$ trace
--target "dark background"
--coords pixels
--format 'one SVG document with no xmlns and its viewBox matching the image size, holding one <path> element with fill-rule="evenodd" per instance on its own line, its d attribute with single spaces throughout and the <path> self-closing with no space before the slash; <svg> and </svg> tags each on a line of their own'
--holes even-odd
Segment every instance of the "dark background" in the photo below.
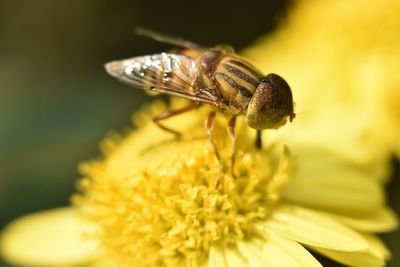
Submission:
<svg viewBox="0 0 400 267">
<path fill-rule="evenodd" d="M 134 26 L 142 26 L 162 32 L 178 35 L 192 41 L 209 46 L 221 43 L 231 44 L 239 50 L 269 31 L 273 30 L 280 18 L 286 14 L 289 1 L 260 0 L 234 1 L 203 0 L 199 1 L 158 1 L 140 0 L 124 1 L 92 0 L 80 1 L 76 0 L 66 1 L 39 0 L 35 1 L 0 1 L 0 195 L 0 228 L 12 219 L 27 213 L 69 204 L 69 197 L 74 191 L 74 181 L 79 177 L 77 166 L 79 162 L 98 156 L 98 143 L 109 130 L 122 128 L 130 124 L 130 116 L 142 103 L 151 100 L 143 92 L 120 84 L 106 74 L 103 68 L 104 63 L 111 60 L 165 51 L 172 47 L 133 34 Z M 388 235 L 392 242 L 398 242 L 395 235 Z"/>
</svg>

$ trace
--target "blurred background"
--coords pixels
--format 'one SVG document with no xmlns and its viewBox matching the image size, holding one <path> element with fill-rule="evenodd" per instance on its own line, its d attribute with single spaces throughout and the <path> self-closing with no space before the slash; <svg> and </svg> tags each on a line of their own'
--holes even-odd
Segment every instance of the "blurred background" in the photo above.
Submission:
<svg viewBox="0 0 400 267">
<path fill-rule="evenodd" d="M 200 1 L 151 1 L 143 0 L 121 1 L 94 0 L 78 1 L 62 1 L 41 0 L 37 1 L 0 1 L 0 165 L 0 228 L 13 219 L 27 213 L 69 204 L 69 197 L 74 191 L 74 182 L 79 176 L 77 169 L 79 162 L 95 157 L 99 154 L 98 143 L 110 129 L 118 130 L 130 124 L 130 115 L 151 98 L 141 91 L 124 86 L 107 75 L 102 67 L 104 63 L 111 60 L 170 50 L 170 45 L 159 43 L 133 34 L 134 26 L 141 26 L 161 32 L 180 36 L 191 41 L 210 46 L 220 43 L 227 43 L 239 50 L 251 44 L 254 40 L 275 28 L 280 19 L 284 17 L 291 2 L 267 0 L 227 1 L 204 0 Z M 400 177 L 396 178 L 389 188 L 389 200 L 399 214 L 399 198 L 395 193 Z M 389 244 L 398 242 L 398 233 L 383 236 Z M 393 163 L 399 176 L 398 160 L 393 159 Z M 329 261 L 326 266 L 340 266 Z"/>
</svg>

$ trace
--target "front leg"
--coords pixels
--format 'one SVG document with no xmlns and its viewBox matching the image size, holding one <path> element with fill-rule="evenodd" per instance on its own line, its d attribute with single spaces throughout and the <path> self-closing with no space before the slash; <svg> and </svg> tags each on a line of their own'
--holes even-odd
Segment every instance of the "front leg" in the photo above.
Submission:
<svg viewBox="0 0 400 267">
<path fill-rule="evenodd" d="M 236 120 L 236 116 L 234 116 L 229 120 L 228 127 L 228 131 L 231 141 L 232 144 L 230 157 L 231 161 L 231 174 L 233 178 L 236 178 L 234 171 L 235 158 L 235 154 L 236 148 L 235 150 L 236 140 L 236 132 L 235 128 Z"/>
<path fill-rule="evenodd" d="M 258 150 L 261 150 L 262 146 L 262 141 L 261 130 L 257 130 L 256 136 L 255 145 Z"/>
</svg>

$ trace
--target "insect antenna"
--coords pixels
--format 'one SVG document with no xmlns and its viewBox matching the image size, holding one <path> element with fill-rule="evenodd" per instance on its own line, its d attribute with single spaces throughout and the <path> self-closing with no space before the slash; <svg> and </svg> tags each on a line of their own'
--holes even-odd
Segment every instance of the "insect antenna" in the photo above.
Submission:
<svg viewBox="0 0 400 267">
<path fill-rule="evenodd" d="M 179 37 L 174 36 L 158 32 L 141 27 L 136 27 L 134 31 L 137 34 L 157 41 L 170 44 L 177 46 L 178 46 L 191 49 L 207 49 L 207 47 L 188 41 Z"/>
</svg>

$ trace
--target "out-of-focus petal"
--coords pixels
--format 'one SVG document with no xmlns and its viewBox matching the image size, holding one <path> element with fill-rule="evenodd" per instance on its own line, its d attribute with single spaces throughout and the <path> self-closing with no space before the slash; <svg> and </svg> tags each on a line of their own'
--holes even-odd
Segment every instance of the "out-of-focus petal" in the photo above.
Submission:
<svg viewBox="0 0 400 267">
<path fill-rule="evenodd" d="M 358 151 L 348 147 L 347 152 L 361 158 L 390 156 L 393 151 L 400 153 L 399 128 L 400 111 L 399 107 L 400 99 L 400 77 L 398 73 L 400 66 L 400 51 L 399 46 L 400 20 L 398 15 L 400 8 L 400 2 L 396 0 L 379 1 L 379 0 L 365 2 L 361 0 L 343 1 L 297 0 L 290 15 L 278 30 L 262 39 L 254 46 L 249 47 L 244 53 L 247 57 L 252 58 L 261 69 L 278 73 L 287 79 L 293 90 L 297 116 L 296 121 L 304 116 L 310 121 L 325 119 L 326 124 L 338 137 L 342 133 L 348 132 L 351 136 L 344 134 L 350 140 L 363 144 Z M 333 116 L 326 116 L 325 111 L 331 111 Z M 341 146 L 341 151 L 346 152 L 346 146 Z M 333 142 L 336 147 L 339 142 Z M 329 131 L 324 132 L 329 135 Z"/>
<path fill-rule="evenodd" d="M 5 228 L 1 236 L 1 254 L 6 260 L 22 266 L 65 266 L 82 265 L 89 262 L 95 258 L 98 252 L 97 241 L 86 235 L 94 230 L 93 226 L 79 217 L 76 209 L 67 207 L 30 214 L 18 219 Z"/>
<path fill-rule="evenodd" d="M 364 216 L 347 216 L 330 213 L 330 216 L 340 221 L 354 229 L 361 231 L 370 232 L 387 232 L 395 230 L 398 226 L 398 219 L 395 213 L 390 209 L 386 207 L 382 207 L 375 212 Z"/>
<path fill-rule="evenodd" d="M 384 193 L 381 182 L 377 179 L 371 178 L 371 174 L 368 166 L 359 166 L 347 161 L 330 150 L 313 147 L 298 147 L 293 149 L 293 154 L 298 157 L 298 169 L 293 180 L 282 190 L 282 194 L 285 199 L 301 204 L 320 209 L 343 214 L 369 214 L 375 211 L 384 205 Z"/>
</svg>

